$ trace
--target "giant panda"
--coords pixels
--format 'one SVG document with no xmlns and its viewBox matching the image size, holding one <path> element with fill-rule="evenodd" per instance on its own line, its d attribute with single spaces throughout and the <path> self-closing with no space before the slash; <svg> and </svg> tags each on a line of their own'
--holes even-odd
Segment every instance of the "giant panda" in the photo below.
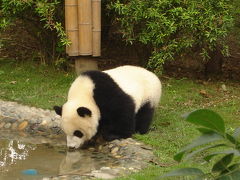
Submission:
<svg viewBox="0 0 240 180">
<path fill-rule="evenodd" d="M 67 146 L 73 148 L 79 148 L 86 142 L 93 138 L 96 134 L 100 134 L 106 141 L 110 141 L 116 139 L 126 138 L 130 137 L 135 133 L 145 134 L 149 129 L 153 116 L 154 110 L 158 105 L 162 91 L 161 82 L 155 74 L 141 67 L 127 65 L 104 71 L 87 71 L 80 74 L 71 85 L 68 93 L 67 102 L 62 106 L 54 106 L 55 112 L 62 117 L 61 120 L 61 126 L 67 137 Z"/>
</svg>

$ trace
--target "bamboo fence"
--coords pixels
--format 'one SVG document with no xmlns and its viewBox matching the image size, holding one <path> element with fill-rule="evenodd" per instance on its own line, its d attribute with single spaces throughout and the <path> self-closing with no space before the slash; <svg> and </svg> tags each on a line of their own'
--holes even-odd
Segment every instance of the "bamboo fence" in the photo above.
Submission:
<svg viewBox="0 0 240 180">
<path fill-rule="evenodd" d="M 87 56 L 91 55 L 96 57 L 101 55 L 101 0 L 65 0 L 65 18 L 66 32 L 68 37 L 71 42 L 70 46 L 66 47 L 66 51 L 69 56 Z"/>
</svg>

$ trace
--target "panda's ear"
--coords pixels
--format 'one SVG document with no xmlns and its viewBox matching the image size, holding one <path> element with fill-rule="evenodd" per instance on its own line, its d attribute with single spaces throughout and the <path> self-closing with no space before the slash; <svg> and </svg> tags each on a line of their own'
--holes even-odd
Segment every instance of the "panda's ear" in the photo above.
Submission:
<svg viewBox="0 0 240 180">
<path fill-rule="evenodd" d="M 62 105 L 61 107 L 59 106 L 54 106 L 53 109 L 55 110 L 56 114 L 60 115 L 61 117 L 62 115 Z"/>
<path fill-rule="evenodd" d="M 88 108 L 84 107 L 79 107 L 77 110 L 78 115 L 82 117 L 88 116 L 91 117 L 92 113 Z"/>
</svg>

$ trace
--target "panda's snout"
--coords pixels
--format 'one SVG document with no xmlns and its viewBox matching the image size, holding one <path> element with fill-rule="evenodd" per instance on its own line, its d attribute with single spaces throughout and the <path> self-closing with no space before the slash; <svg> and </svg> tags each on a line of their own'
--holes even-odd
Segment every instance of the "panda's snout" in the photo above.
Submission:
<svg viewBox="0 0 240 180">
<path fill-rule="evenodd" d="M 67 143 L 67 146 L 70 151 L 76 149 L 78 149 L 80 147 L 80 143 L 79 145 L 77 144 L 73 144 L 75 145 L 71 144 L 69 145 L 68 141 Z"/>
<path fill-rule="evenodd" d="M 81 138 L 79 138 L 75 136 L 67 136 L 67 145 L 69 149 L 77 149 L 78 148 L 83 144 L 84 140 Z"/>
</svg>

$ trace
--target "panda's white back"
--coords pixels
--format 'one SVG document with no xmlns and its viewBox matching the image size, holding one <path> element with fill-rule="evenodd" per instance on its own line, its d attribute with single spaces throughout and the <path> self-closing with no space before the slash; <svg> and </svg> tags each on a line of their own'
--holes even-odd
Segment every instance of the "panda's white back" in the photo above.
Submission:
<svg viewBox="0 0 240 180">
<path fill-rule="evenodd" d="M 106 73 L 117 83 L 122 90 L 133 98 L 135 102 L 136 108 L 135 107 L 135 112 L 137 112 L 140 108 L 143 105 L 147 102 L 150 102 L 153 107 L 155 107 L 158 105 L 161 94 L 161 83 L 157 76 L 153 73 L 145 69 L 140 67 L 127 65 L 128 66 L 121 66 L 117 68 L 109 70 L 103 71 Z"/>
</svg>

